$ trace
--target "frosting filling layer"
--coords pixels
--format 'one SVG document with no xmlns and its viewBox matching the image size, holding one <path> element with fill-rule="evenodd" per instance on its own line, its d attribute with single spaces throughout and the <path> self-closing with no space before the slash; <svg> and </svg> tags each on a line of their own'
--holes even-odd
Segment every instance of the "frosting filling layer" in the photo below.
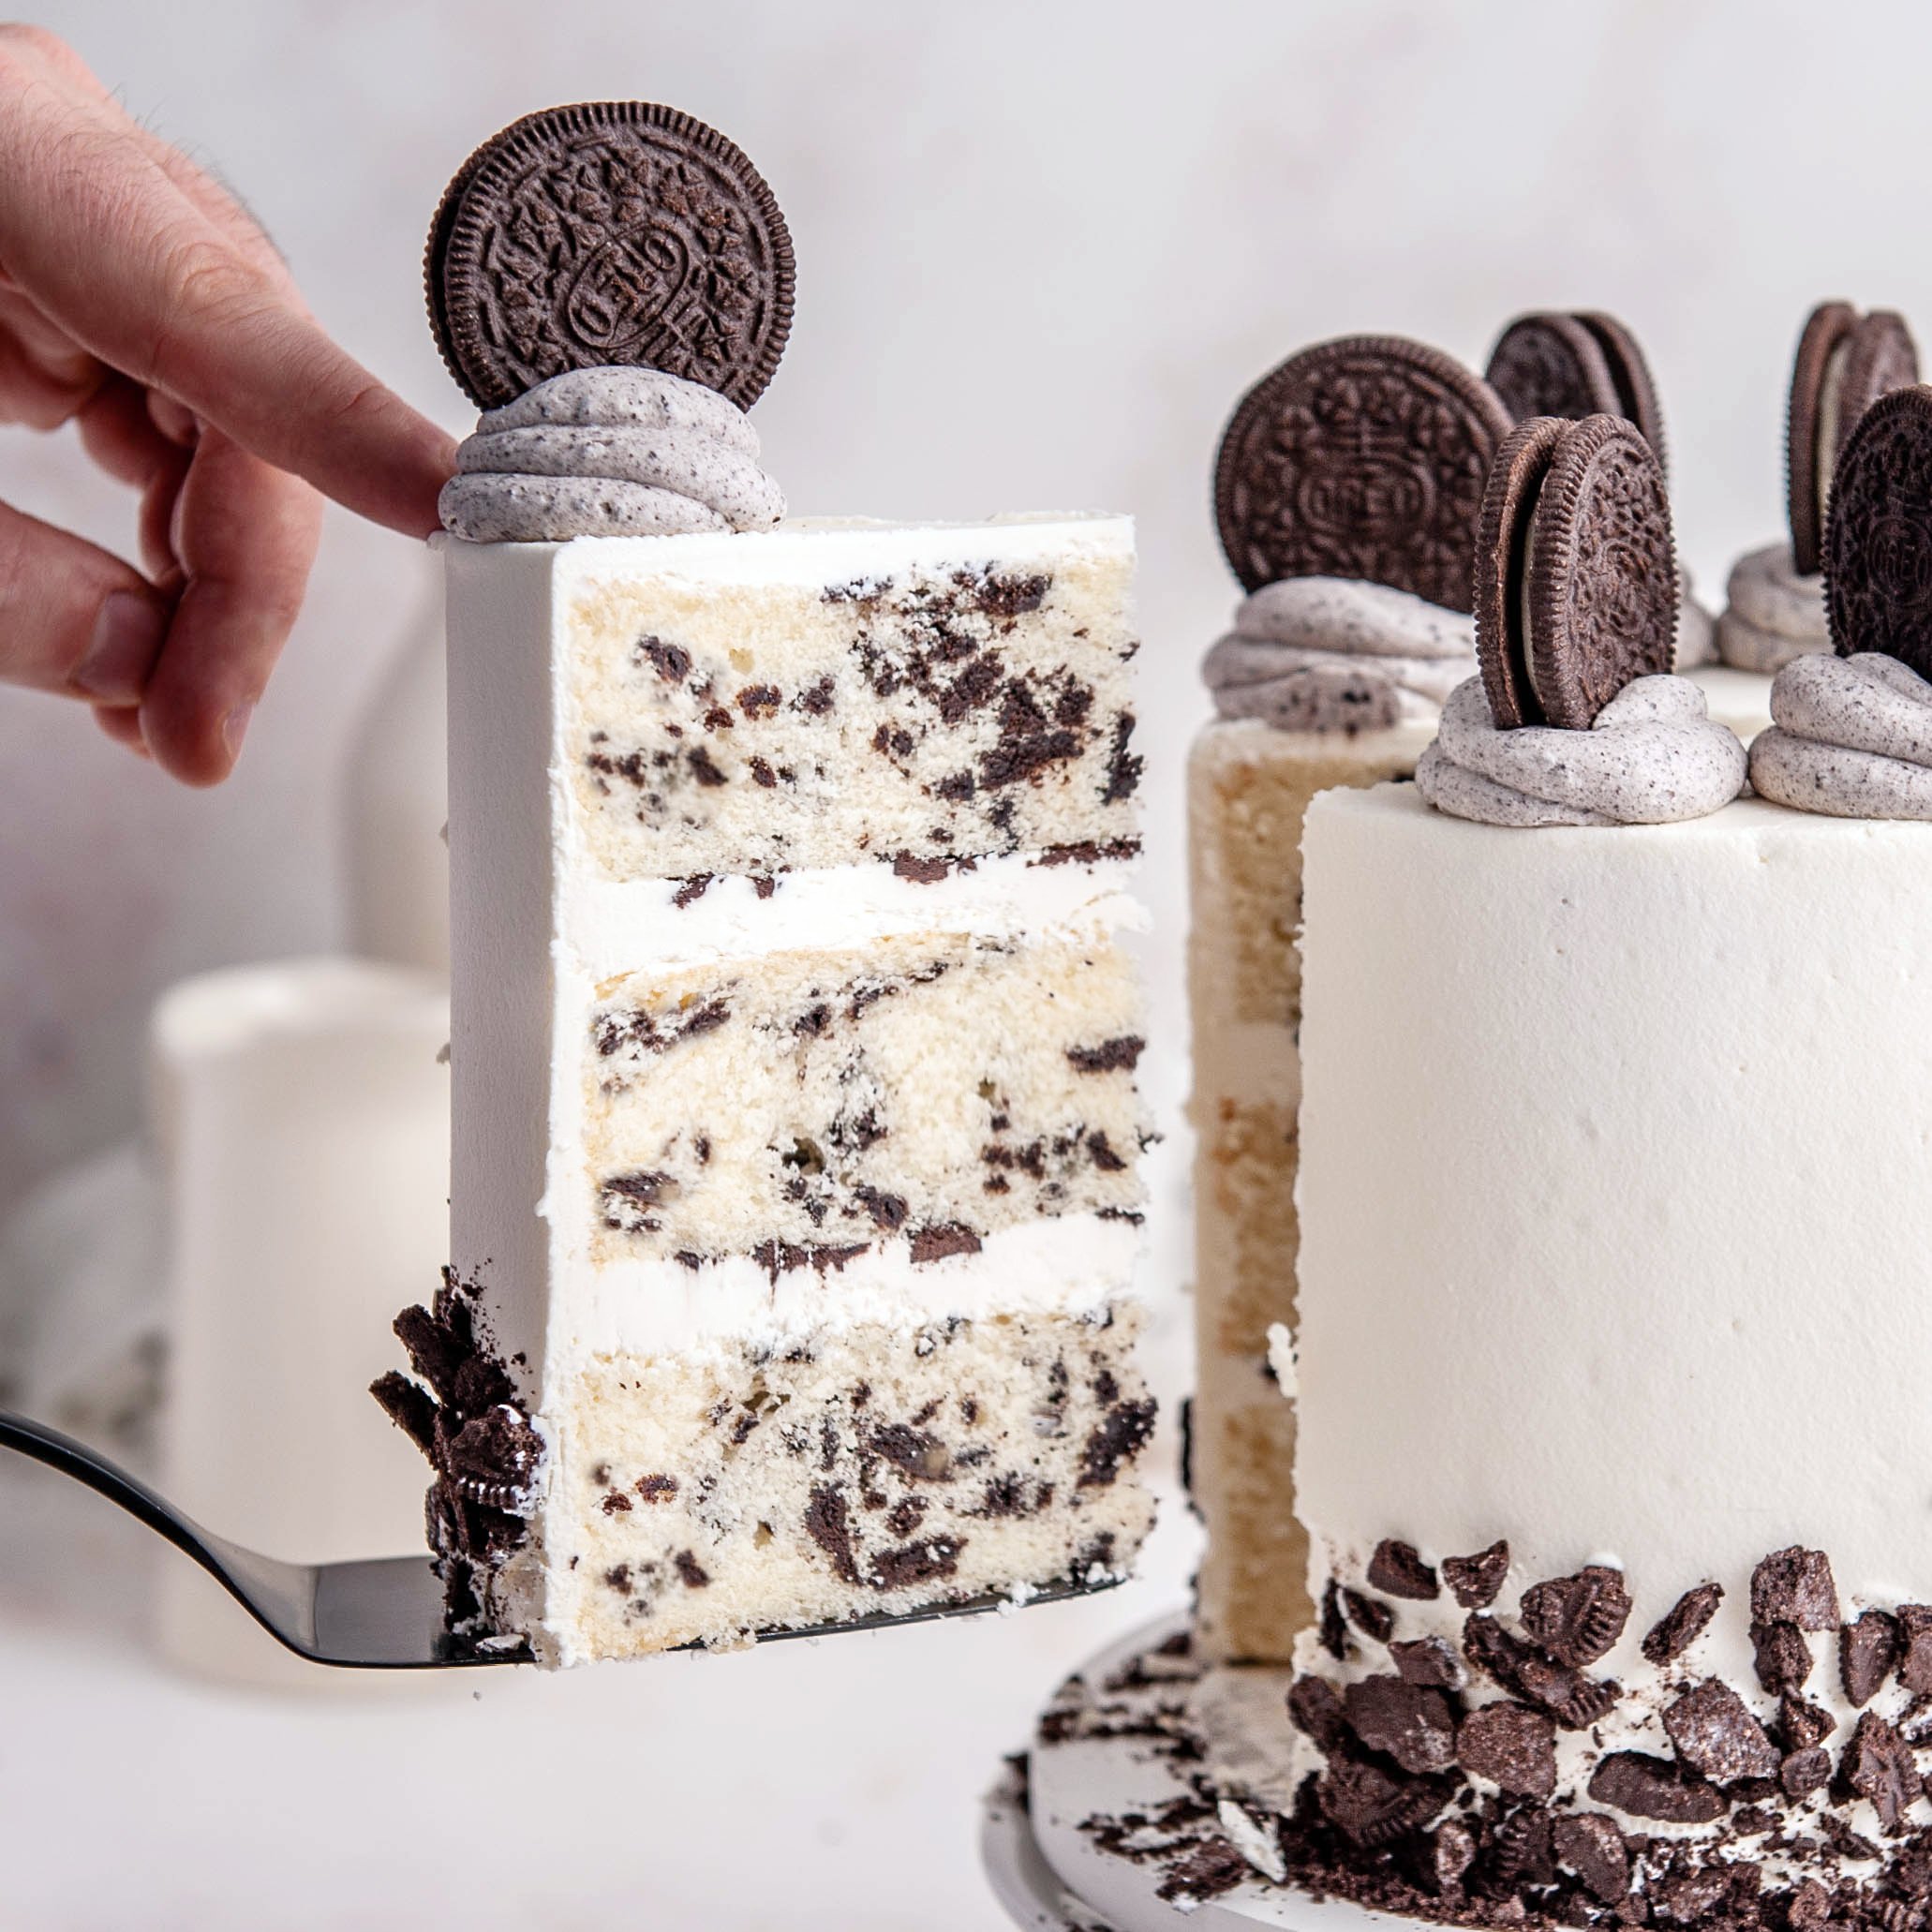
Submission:
<svg viewBox="0 0 1932 1932">
<path fill-rule="evenodd" d="M 1881 653 L 1860 653 L 1848 658 L 1819 652 L 1793 661 L 1778 672 L 1770 695 L 1774 726 L 1754 740 L 1750 763 L 1751 783 L 1761 795 L 1799 810 L 1842 817 L 1932 820 L 1932 685 L 1902 662 Z"/>
<path fill-rule="evenodd" d="M 1439 736 L 1417 765 L 1417 787 L 1431 804 L 1455 816 L 1508 826 L 1601 825 L 1674 823 L 1709 815 L 1737 796 L 1746 780 L 1746 753 L 1732 732 L 1710 721 L 1703 693 L 1685 677 L 1658 676 L 1636 678 L 1606 705 L 1588 732 L 1530 726 L 1507 731 L 1496 727 L 1479 679 L 1461 686 L 1445 707 Z"/>
</svg>

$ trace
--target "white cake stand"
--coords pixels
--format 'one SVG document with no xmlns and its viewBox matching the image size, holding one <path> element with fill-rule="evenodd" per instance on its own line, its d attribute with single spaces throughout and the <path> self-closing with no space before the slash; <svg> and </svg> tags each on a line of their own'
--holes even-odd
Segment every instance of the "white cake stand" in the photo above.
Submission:
<svg viewBox="0 0 1932 1932">
<path fill-rule="evenodd" d="M 1345 1900 L 1321 1901 L 1256 1875 L 1233 1890 L 1195 1905 L 1159 1897 L 1163 1868 L 1102 1850 L 1080 1827 L 1089 1818 L 1153 1813 L 1189 1791 L 1167 1758 L 1136 1737 L 1077 1738 L 1031 1750 L 1026 1793 L 1011 1768 L 984 1802 L 981 1855 L 991 1888 L 1014 1925 L 1033 1932 L 1254 1932 L 1256 1927 L 1287 1928 L 1287 1932 L 1362 1932 L 1417 1927 L 1420 1922 L 1369 1910 Z M 1142 1627 L 1093 1657 L 1075 1674 L 1091 1685 L 1104 1682 L 1187 1626 L 1184 1615 L 1171 1614 Z"/>
</svg>

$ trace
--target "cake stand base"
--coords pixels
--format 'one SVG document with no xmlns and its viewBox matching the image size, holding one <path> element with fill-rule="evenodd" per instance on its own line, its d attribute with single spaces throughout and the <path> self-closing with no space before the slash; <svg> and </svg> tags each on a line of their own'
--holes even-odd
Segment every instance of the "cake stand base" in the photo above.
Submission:
<svg viewBox="0 0 1932 1932">
<path fill-rule="evenodd" d="M 1247 1865 L 1234 1885 L 1204 1896 L 1187 1891 L 1189 1841 L 1217 1841 L 1225 1873 L 1228 1845 L 1257 1826 L 1241 1813 L 1201 1821 L 1198 1792 L 1188 1774 L 1200 1768 L 1198 1755 L 1174 1747 L 1186 1735 L 1184 1711 L 1199 1669 L 1162 1648 L 1187 1631 L 1187 1617 L 1171 1613 L 1131 1633 L 1092 1658 L 1065 1682 L 1043 1713 L 1022 1774 L 1017 1760 L 984 1802 L 981 1854 L 990 1886 L 1014 1925 L 1034 1932 L 1254 1932 L 1256 1927 L 1288 1928 L 1288 1932 L 1365 1932 L 1420 1924 L 1340 1900 L 1317 1900 Z M 1193 1827 L 1170 1828 L 1163 1821 L 1192 1815 Z"/>
</svg>

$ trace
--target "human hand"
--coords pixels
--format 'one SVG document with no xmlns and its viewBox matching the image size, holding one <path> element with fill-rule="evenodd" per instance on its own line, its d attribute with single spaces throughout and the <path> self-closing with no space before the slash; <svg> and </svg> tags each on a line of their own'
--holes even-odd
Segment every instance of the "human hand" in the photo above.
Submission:
<svg viewBox="0 0 1932 1932">
<path fill-rule="evenodd" d="M 437 528 L 437 492 L 453 468 L 453 443 L 334 344 L 314 320 L 275 249 L 237 200 L 186 157 L 136 124 L 60 39 L 37 27 L 0 24 L 0 421 L 50 431 L 72 421 L 97 463 L 141 492 L 140 572 L 101 547 L 0 504 L 0 679 L 87 701 L 109 735 L 190 785 L 216 783 L 231 770 L 247 721 L 298 613 L 320 534 L 322 492 L 355 512 L 413 537 Z"/>
</svg>

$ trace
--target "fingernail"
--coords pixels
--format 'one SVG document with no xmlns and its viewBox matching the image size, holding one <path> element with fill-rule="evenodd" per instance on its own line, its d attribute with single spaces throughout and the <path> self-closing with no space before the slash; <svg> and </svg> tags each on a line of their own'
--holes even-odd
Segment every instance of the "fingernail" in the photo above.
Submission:
<svg viewBox="0 0 1932 1932">
<path fill-rule="evenodd" d="M 228 715 L 223 726 L 223 739 L 231 760 L 238 757 L 251 719 L 256 707 L 256 701 L 249 700 L 236 706 Z"/>
<path fill-rule="evenodd" d="M 70 687 L 93 700 L 113 706 L 132 705 L 140 700 L 165 632 L 165 615 L 147 600 L 132 592 L 117 591 L 107 596 L 97 615 L 88 650 L 69 675 Z"/>
</svg>

